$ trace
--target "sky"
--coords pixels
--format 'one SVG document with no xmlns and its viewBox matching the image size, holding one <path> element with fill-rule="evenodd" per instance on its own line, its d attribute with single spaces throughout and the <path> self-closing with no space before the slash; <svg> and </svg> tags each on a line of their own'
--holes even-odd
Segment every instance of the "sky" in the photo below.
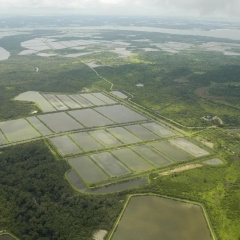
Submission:
<svg viewBox="0 0 240 240">
<path fill-rule="evenodd" d="M 62 15 L 60 14 L 68 15 L 74 14 L 95 15 L 99 15 L 142 16 L 158 16 L 195 17 L 222 18 L 231 19 L 240 16 L 240 0 L 0 0 L 0 15 Z"/>
</svg>

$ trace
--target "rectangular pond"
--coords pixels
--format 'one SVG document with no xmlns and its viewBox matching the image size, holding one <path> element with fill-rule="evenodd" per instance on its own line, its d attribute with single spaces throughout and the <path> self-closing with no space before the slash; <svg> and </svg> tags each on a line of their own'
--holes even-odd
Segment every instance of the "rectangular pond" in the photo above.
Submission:
<svg viewBox="0 0 240 240">
<path fill-rule="evenodd" d="M 68 162 L 77 173 L 85 182 L 90 183 L 106 180 L 108 177 L 90 158 L 86 156 L 84 156 L 82 157 L 72 158 L 68 159 Z"/>
<path fill-rule="evenodd" d="M 88 133 L 101 144 L 106 147 L 114 147 L 122 145 L 122 143 L 115 138 L 110 134 L 104 130 L 94 130 L 96 131 L 92 131 Z"/>
<path fill-rule="evenodd" d="M 55 95 L 62 101 L 63 101 L 65 105 L 72 109 L 82 108 L 81 107 L 81 106 L 71 98 L 69 96 L 65 95 L 58 94 L 60 95 Z"/>
<path fill-rule="evenodd" d="M 163 138 L 166 137 L 171 137 L 175 135 L 173 132 L 160 125 L 153 122 L 149 123 L 142 124 L 143 128 L 144 127 Z"/>
<path fill-rule="evenodd" d="M 117 138 L 121 141 L 126 144 L 130 144 L 135 143 L 143 141 L 137 137 L 125 129 L 126 128 L 120 127 L 116 127 L 114 128 L 108 128 L 107 131 L 114 135 Z"/>
<path fill-rule="evenodd" d="M 51 135 L 53 132 L 48 128 L 36 117 L 27 117 L 29 118 L 26 118 L 40 133 L 45 136 L 46 135 Z"/>
<path fill-rule="evenodd" d="M 98 98 L 91 94 L 81 94 L 81 96 L 96 106 L 106 105 L 106 103 Z"/>
<path fill-rule="evenodd" d="M 166 155 L 172 159 L 172 160 L 177 161 L 184 161 L 188 160 L 192 158 L 193 157 L 186 152 L 178 148 L 170 143 L 171 142 L 165 141 L 158 141 L 160 142 L 155 142 L 151 144 L 152 146 Z"/>
<path fill-rule="evenodd" d="M 117 177 L 123 175 L 125 175 L 131 173 L 131 171 L 127 168 L 120 162 L 108 152 L 105 152 L 103 153 L 91 155 L 91 158 L 97 163 L 112 177 Z"/>
<path fill-rule="evenodd" d="M 139 138 L 145 141 L 147 141 L 157 139 L 159 138 L 159 136 L 153 133 L 140 125 L 130 125 L 128 126 L 124 126 L 125 130 L 126 129 L 135 135 Z"/>
<path fill-rule="evenodd" d="M 44 112 L 52 112 L 56 111 L 56 109 L 38 92 L 33 91 L 29 91 L 21 94 L 14 98 L 14 100 L 23 101 L 33 102 L 36 103 L 39 108 Z"/>
<path fill-rule="evenodd" d="M 81 132 L 79 133 L 71 134 L 70 136 L 83 150 L 87 152 L 101 149 L 103 148 L 98 142 L 87 133 L 85 132 Z"/>
<path fill-rule="evenodd" d="M 69 111 L 69 114 L 84 125 L 84 126 L 89 127 L 93 127 L 109 125 L 114 124 L 113 122 L 100 114 L 92 109 L 83 109 L 81 110 Z"/>
<path fill-rule="evenodd" d="M 0 145 L 7 144 L 8 143 L 4 136 L 2 132 L 0 130 Z"/>
<path fill-rule="evenodd" d="M 130 240 L 182 240 L 212 240 L 202 208 L 200 206 L 192 204 L 163 198 L 155 196 L 137 196 L 131 198 L 111 240 L 121 240 L 125 239 Z"/>
<path fill-rule="evenodd" d="M 39 132 L 38 132 L 24 119 L 19 119 L 17 120 L 12 120 L 4 122 L 0 122 L 0 128 L 6 136 L 10 142 L 16 142 L 31 139 L 41 136 Z"/>
<path fill-rule="evenodd" d="M 98 107 L 94 109 L 96 110 L 110 119 L 118 123 L 123 123 L 139 121 L 146 120 L 147 118 L 134 111 L 130 109 L 125 106 L 121 105 L 115 105 L 113 106 Z"/>
<path fill-rule="evenodd" d="M 184 150 L 195 157 L 199 157 L 204 156 L 209 154 L 209 152 L 208 152 L 194 144 L 190 142 L 185 139 L 181 138 L 176 138 L 178 139 L 171 139 L 170 142 L 180 148 Z"/>
<path fill-rule="evenodd" d="M 85 108 L 86 107 L 90 107 L 95 106 L 90 102 L 88 101 L 84 98 L 79 95 L 75 94 L 76 95 L 70 95 L 71 98 L 83 107 Z"/>
<path fill-rule="evenodd" d="M 102 93 L 93 93 L 91 94 L 107 104 L 110 104 L 108 105 L 112 104 L 116 104 L 117 102 L 112 99 L 109 97 L 108 97 Z"/>
<path fill-rule="evenodd" d="M 56 109 L 60 111 L 65 110 L 66 110 L 69 108 L 61 102 L 55 95 L 49 94 L 43 94 L 43 95 Z"/>
<path fill-rule="evenodd" d="M 82 152 L 80 148 L 67 136 L 60 136 L 58 137 L 50 138 L 50 140 L 53 144 L 60 152 L 63 156 L 73 154 L 77 154 Z"/>
<path fill-rule="evenodd" d="M 121 98 L 122 99 L 126 99 L 129 97 L 127 96 L 121 92 L 119 91 L 111 91 L 111 93 L 117 97 Z"/>
<path fill-rule="evenodd" d="M 151 163 L 158 167 L 164 166 L 172 163 L 172 161 L 167 157 L 155 149 L 147 145 L 142 145 L 138 146 L 133 146 L 132 149 L 149 161 Z"/>
<path fill-rule="evenodd" d="M 84 127 L 83 126 L 64 112 L 59 112 L 61 113 L 56 113 L 41 115 L 38 116 L 38 118 L 42 121 L 51 129 L 56 133 L 63 132 L 80 129 Z"/>
<path fill-rule="evenodd" d="M 119 149 L 111 151 L 111 153 L 115 156 L 121 161 L 126 164 L 129 168 L 136 172 L 141 171 L 152 169 L 155 167 L 149 163 L 137 154 L 128 148 L 122 148 L 124 149 Z"/>
</svg>

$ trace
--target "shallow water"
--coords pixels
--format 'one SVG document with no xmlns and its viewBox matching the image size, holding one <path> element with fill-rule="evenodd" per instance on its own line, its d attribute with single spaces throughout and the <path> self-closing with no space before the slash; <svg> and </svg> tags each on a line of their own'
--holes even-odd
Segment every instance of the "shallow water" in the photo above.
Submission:
<svg viewBox="0 0 240 240">
<path fill-rule="evenodd" d="M 1 46 L 0 48 L 0 61 L 7 60 L 10 56 L 10 52 L 9 52 L 3 48 Z"/>
<path fill-rule="evenodd" d="M 185 30 L 179 29 L 159 28 L 153 27 L 144 27 L 124 26 L 113 26 L 108 25 L 104 26 L 100 26 L 102 27 L 97 26 L 89 27 L 83 27 L 79 29 L 92 29 L 97 30 L 95 29 L 101 30 L 105 29 L 106 30 L 125 30 L 132 31 L 151 32 L 155 32 L 171 34 L 184 35 L 204 36 L 207 37 L 222 38 L 234 40 L 240 40 L 240 30 L 236 29 L 217 29 L 208 31 L 204 30 L 196 29 L 189 29 Z"/>
<path fill-rule="evenodd" d="M 207 225 L 204 215 L 200 206 L 154 196 L 140 196 L 136 197 L 132 197 L 114 234 L 112 240 L 120 240 L 124 239 L 133 240 L 147 240 L 145 239 L 157 240 L 161 239 L 166 240 L 189 240 L 198 239 L 211 240 L 210 232 Z"/>
<path fill-rule="evenodd" d="M 76 188 L 81 191 L 91 193 L 93 194 L 110 193 L 121 191 L 133 188 L 142 186 L 147 184 L 148 181 L 147 178 L 140 178 L 124 182 L 110 185 L 103 187 L 97 188 L 92 190 L 90 189 L 86 189 L 86 188 L 83 182 L 74 171 L 72 171 L 72 170 L 68 172 L 68 178 L 74 186 Z"/>
</svg>

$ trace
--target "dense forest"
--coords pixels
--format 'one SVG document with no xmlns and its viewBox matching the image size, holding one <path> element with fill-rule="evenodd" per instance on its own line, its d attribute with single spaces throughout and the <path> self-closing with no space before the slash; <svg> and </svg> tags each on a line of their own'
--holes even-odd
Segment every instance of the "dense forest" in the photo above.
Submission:
<svg viewBox="0 0 240 240">
<path fill-rule="evenodd" d="M 122 206 L 121 200 L 125 199 L 119 194 L 111 194 L 104 196 L 96 196 L 80 194 L 71 189 L 70 185 L 64 178 L 64 173 L 70 168 L 63 160 L 56 161 L 50 152 L 47 146 L 42 142 L 35 142 L 28 144 L 15 146 L 2 150 L 0 157 L 0 229 L 9 231 L 18 237 L 24 240 L 44 240 L 57 239 L 61 240 L 78 239 L 90 239 L 94 231 L 101 229 L 110 230 L 120 211 Z"/>
</svg>

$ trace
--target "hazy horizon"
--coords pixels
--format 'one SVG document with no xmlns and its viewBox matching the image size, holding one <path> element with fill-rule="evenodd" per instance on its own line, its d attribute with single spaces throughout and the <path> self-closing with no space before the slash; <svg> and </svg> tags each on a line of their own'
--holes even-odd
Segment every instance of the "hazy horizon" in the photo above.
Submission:
<svg viewBox="0 0 240 240">
<path fill-rule="evenodd" d="M 131 16 L 166 17 L 187 17 L 209 19 L 234 20 L 239 18 L 240 14 L 240 1 L 236 0 L 231 0 L 227 1 L 223 0 L 214 0 L 210 2 L 207 0 L 135 0 L 131 1 L 123 0 L 70 0 L 67 2 L 63 0 L 17 0 L 0 0 L 0 13 L 2 17 L 7 16 L 62 16 L 70 15 L 107 16 L 126 16 L 131 17 Z"/>
</svg>

